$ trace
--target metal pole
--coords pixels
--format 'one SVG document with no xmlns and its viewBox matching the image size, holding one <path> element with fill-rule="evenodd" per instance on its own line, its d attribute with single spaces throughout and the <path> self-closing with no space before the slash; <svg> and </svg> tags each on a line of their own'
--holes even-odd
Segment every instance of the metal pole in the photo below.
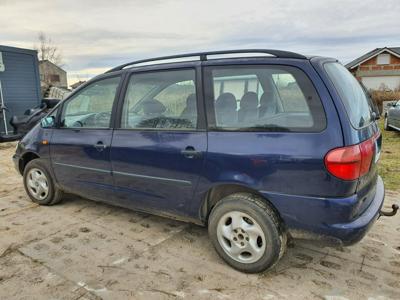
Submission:
<svg viewBox="0 0 400 300">
<path fill-rule="evenodd" d="M 1 102 L 1 106 L 3 117 L 4 124 L 5 130 L 6 135 L 8 135 L 7 121 L 6 116 L 4 101 L 2 89 L 2 85 L 0 80 L 0 94 Z"/>
</svg>

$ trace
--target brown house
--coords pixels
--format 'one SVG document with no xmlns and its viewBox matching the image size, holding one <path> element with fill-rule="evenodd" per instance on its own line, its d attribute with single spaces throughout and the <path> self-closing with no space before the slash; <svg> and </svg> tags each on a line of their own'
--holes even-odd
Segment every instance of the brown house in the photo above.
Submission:
<svg viewBox="0 0 400 300">
<path fill-rule="evenodd" d="M 43 61 L 39 61 L 39 71 L 40 75 L 41 85 L 47 87 L 52 86 L 60 88 L 66 88 L 68 87 L 67 78 L 67 72 L 58 66 L 51 62 L 47 60 L 41 60 Z"/>
<path fill-rule="evenodd" d="M 386 47 L 382 48 L 377 48 L 362 56 L 354 60 L 346 65 L 350 72 L 369 89 L 374 90 L 400 90 L 400 47 Z"/>
</svg>

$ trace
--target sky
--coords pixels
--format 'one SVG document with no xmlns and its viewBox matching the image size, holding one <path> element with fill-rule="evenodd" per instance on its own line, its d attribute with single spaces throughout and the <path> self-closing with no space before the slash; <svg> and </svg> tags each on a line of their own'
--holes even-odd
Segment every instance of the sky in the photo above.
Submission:
<svg viewBox="0 0 400 300">
<path fill-rule="evenodd" d="M 61 51 L 63 58 L 63 67 L 68 73 L 69 84 L 82 80 L 86 80 L 107 70 L 114 66 L 137 59 L 191 52 L 246 48 L 263 48 L 287 50 L 309 55 L 318 55 L 338 58 L 341 62 L 346 63 L 377 47 L 391 47 L 400 46 L 400 0 L 360 0 L 356 1 L 292 0 L 279 1 L 237 0 L 93 0 L 0 0 L 0 44 L 32 49 L 37 42 L 39 32 L 44 32 Z"/>
</svg>

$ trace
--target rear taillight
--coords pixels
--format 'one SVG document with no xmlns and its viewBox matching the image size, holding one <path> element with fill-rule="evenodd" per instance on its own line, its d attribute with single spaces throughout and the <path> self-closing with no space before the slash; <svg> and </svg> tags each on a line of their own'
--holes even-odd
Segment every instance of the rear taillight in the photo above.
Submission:
<svg viewBox="0 0 400 300">
<path fill-rule="evenodd" d="M 346 147 L 338 148 L 332 150 L 327 153 L 325 157 L 325 165 L 328 171 L 334 176 L 344 180 L 355 180 L 363 176 L 369 172 L 374 154 L 375 150 L 375 143 L 376 135 L 374 137 L 363 142 L 359 144 Z"/>
<path fill-rule="evenodd" d="M 361 153 L 361 158 L 362 158 L 361 162 L 360 173 L 360 177 L 361 177 L 369 172 L 374 154 L 375 150 L 375 139 L 370 139 L 365 141 L 360 144 L 359 145 Z"/>
</svg>

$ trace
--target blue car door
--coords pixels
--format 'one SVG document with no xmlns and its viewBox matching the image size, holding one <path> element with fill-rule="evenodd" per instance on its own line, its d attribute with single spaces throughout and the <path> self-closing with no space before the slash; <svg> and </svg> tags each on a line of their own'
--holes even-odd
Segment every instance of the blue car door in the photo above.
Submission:
<svg viewBox="0 0 400 300">
<path fill-rule="evenodd" d="M 115 77 L 98 80 L 81 89 L 63 103 L 61 108 L 59 126 L 53 132 L 50 142 L 50 152 L 52 167 L 58 183 L 66 190 L 94 200 L 111 200 L 113 187 L 110 158 L 110 148 L 112 136 L 112 111 L 117 98 L 120 77 Z"/>
<path fill-rule="evenodd" d="M 185 203 L 191 199 L 203 167 L 207 146 L 207 138 L 204 124 L 202 106 L 200 102 L 200 89 L 196 81 L 196 67 L 186 69 L 140 72 L 132 73 L 127 80 L 125 94 L 119 108 L 120 114 L 120 123 L 114 131 L 111 152 L 111 160 L 114 180 L 116 201 L 121 205 L 151 210 L 156 210 L 178 214 L 185 214 Z"/>
</svg>

